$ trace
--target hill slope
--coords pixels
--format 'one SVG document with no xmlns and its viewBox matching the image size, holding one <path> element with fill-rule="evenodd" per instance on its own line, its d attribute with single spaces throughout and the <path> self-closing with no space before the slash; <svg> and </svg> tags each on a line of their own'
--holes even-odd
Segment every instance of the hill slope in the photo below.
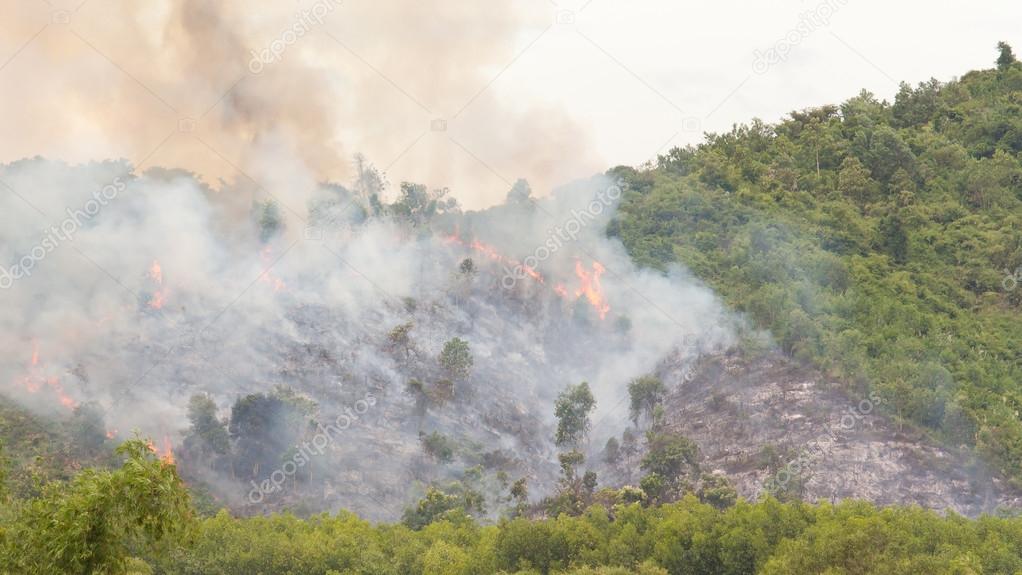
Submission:
<svg viewBox="0 0 1022 575">
<path fill-rule="evenodd" d="M 858 398 L 874 391 L 885 400 L 887 414 L 920 427 L 948 444 L 972 446 L 1016 483 L 1022 482 L 1022 324 L 1020 320 L 1022 253 L 1022 65 L 1005 60 L 998 69 L 974 72 L 946 84 L 934 80 L 913 88 L 904 84 L 892 105 L 865 92 L 841 104 L 796 112 L 775 126 L 756 121 L 723 134 L 710 134 L 700 146 L 673 150 L 652 166 L 612 170 L 628 186 L 610 234 L 621 238 L 637 262 L 661 268 L 676 260 L 688 266 L 732 305 L 772 332 L 784 353 L 813 363 Z"/>
</svg>

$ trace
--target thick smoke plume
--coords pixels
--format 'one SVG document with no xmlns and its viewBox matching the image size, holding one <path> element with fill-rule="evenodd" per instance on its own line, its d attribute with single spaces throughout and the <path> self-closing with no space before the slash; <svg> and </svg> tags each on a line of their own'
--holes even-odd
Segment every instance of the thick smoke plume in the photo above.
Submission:
<svg viewBox="0 0 1022 575">
<path fill-rule="evenodd" d="M 314 425 L 280 442 L 317 441 L 321 444 L 277 476 L 291 478 L 299 466 L 312 471 L 315 494 L 297 482 L 260 488 L 273 469 L 242 470 L 183 462 L 184 468 L 229 503 L 255 509 L 290 496 L 308 499 L 312 508 L 352 508 L 373 517 L 394 517 L 416 494 L 407 487 L 458 477 L 479 460 L 533 480 L 535 495 L 550 490 L 557 475 L 553 401 L 567 385 L 588 381 L 597 399 L 591 448 L 622 429 L 627 418 L 626 385 L 633 378 L 652 372 L 667 358 L 675 365 L 732 345 L 731 321 L 711 292 L 678 270 L 665 274 L 635 268 L 619 241 L 607 239 L 605 229 L 622 191 L 603 176 L 575 182 L 538 201 L 519 182 L 502 205 L 480 212 L 462 212 L 450 201 L 416 203 L 440 195 L 406 185 L 401 202 L 382 208 L 369 169 L 355 185 L 317 184 L 302 203 L 238 206 L 235 189 L 211 190 L 187 173 L 153 169 L 134 177 L 132 166 L 119 162 L 74 166 L 35 158 L 1 167 L 0 178 L 10 189 L 2 195 L 0 344 L 6 349 L 0 388 L 5 396 L 57 419 L 84 405 L 99 404 L 112 435 L 125 437 L 133 428 L 174 445 L 175 456 L 187 455 L 187 405 L 192 395 L 207 394 L 226 418 L 237 399 L 286 387 L 314 403 Z M 468 373 L 452 375 L 437 360 L 453 337 L 467 342 L 473 361 Z M 453 461 L 442 465 L 422 455 L 420 434 L 441 433 L 456 445 Z M 430 388 L 452 378 L 448 402 L 421 410 L 409 390 L 414 380 Z"/>
<path fill-rule="evenodd" d="M 583 130 L 560 109 L 528 107 L 499 99 L 489 87 L 552 23 L 553 13 L 548 4 L 445 2 L 443 7 L 405 0 L 384 3 L 355 0 L 322 0 L 258 5 L 240 1 L 162 0 L 144 3 L 106 0 L 65 6 L 61 2 L 14 3 L 0 25 L 3 54 L 17 54 L 0 71 L 0 81 L 13 88 L 0 92 L 0 120 L 15 137 L 0 141 L 0 162 L 39 155 L 74 162 L 123 157 L 138 167 L 159 165 L 191 170 L 216 190 L 231 182 L 245 182 L 262 195 L 287 196 L 297 187 L 292 166 L 321 180 L 344 180 L 352 176 L 347 158 L 357 151 L 372 159 L 394 181 L 407 180 L 452 187 L 464 206 L 483 207 L 499 201 L 513 177 L 526 177 L 541 190 L 602 167 Z"/>
</svg>

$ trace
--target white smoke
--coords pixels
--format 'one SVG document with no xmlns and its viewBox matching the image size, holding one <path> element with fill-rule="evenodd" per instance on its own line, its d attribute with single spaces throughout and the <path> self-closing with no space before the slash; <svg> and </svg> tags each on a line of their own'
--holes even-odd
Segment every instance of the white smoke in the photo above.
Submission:
<svg viewBox="0 0 1022 575">
<path fill-rule="evenodd" d="M 59 416 L 69 413 L 69 403 L 98 402 L 106 412 L 107 425 L 123 434 L 132 429 L 180 442 L 190 395 L 207 392 L 225 409 L 240 396 L 287 384 L 315 400 L 327 420 L 370 390 L 378 402 L 322 460 L 343 461 L 373 453 L 359 481 L 381 485 L 373 497 L 405 501 L 402 474 L 416 465 L 418 427 L 405 388 L 409 377 L 431 377 L 444 342 L 456 336 L 468 341 L 476 364 L 453 405 L 429 415 L 424 425 L 492 449 L 506 449 L 552 465 L 553 400 L 568 385 L 588 380 L 598 400 L 593 439 L 619 433 L 627 418 L 626 385 L 633 378 L 654 371 L 668 356 L 682 362 L 732 345 L 733 322 L 712 293 L 678 269 L 666 274 L 636 268 L 618 240 L 607 240 L 604 230 L 619 192 L 604 176 L 576 182 L 539 201 L 521 201 L 480 212 L 447 212 L 420 226 L 386 217 L 369 217 L 366 199 L 334 184 L 294 191 L 281 211 L 282 232 L 260 239 L 260 206 L 240 207 L 245 190 L 211 191 L 187 173 L 155 169 L 136 177 L 128 165 L 116 162 L 75 166 L 35 158 L 0 167 L 0 180 L 11 189 L 0 195 L 0 259 L 7 288 L 0 291 L 0 342 L 8 352 L 1 363 L 0 393 L 39 412 Z M 405 362 L 386 349 L 389 330 L 410 321 L 415 358 Z M 87 211 L 72 235 L 48 243 L 43 257 L 25 259 L 78 210 Z M 548 488 L 556 471 L 539 462 L 531 472 Z M 317 506 L 359 508 L 349 497 L 339 496 Z M 587 298 L 577 268 L 585 272 L 596 301 Z M 465 257 L 475 261 L 474 274 L 458 271 Z M 375 451 L 386 445 L 406 446 L 388 455 Z M 514 272 L 523 260 L 535 276 Z M 234 500 L 245 487 L 235 485 Z"/>
</svg>

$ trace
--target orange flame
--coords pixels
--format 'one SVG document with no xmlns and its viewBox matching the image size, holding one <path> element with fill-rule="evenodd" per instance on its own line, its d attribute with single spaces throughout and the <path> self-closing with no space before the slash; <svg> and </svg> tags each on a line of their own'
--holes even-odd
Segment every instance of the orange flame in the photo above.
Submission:
<svg viewBox="0 0 1022 575">
<path fill-rule="evenodd" d="M 172 445 L 169 437 L 165 433 L 162 442 L 162 448 L 160 452 L 160 458 L 166 465 L 173 465 L 175 462 Z"/>
<path fill-rule="evenodd" d="M 175 461 L 172 448 L 172 444 L 168 436 L 165 433 L 162 439 L 160 448 L 157 448 L 156 444 L 151 438 L 147 439 L 146 447 L 153 453 L 157 455 L 161 461 L 168 465 L 173 465 Z"/>
<path fill-rule="evenodd" d="M 606 271 L 604 266 L 598 261 L 592 262 L 592 271 L 587 271 L 580 261 L 576 260 L 575 273 L 582 285 L 575 292 L 575 298 L 585 296 L 586 300 L 595 308 L 601 320 L 605 319 L 611 309 L 604 296 L 600 282 L 600 277 Z M 482 254 L 492 260 L 497 261 L 515 269 L 520 269 L 539 283 L 546 285 L 545 278 L 536 270 L 518 261 L 500 254 L 495 248 L 476 239 L 467 242 L 460 238 L 457 232 L 442 237 L 448 243 L 456 243 Z M 551 289 L 560 297 L 568 299 L 570 294 L 563 283 L 558 283 Z"/>
<path fill-rule="evenodd" d="M 281 279 L 273 274 L 271 270 L 272 263 L 272 249 L 268 246 L 259 252 L 264 266 L 264 271 L 259 280 L 272 286 L 273 291 L 278 293 L 286 290 L 286 283 Z"/>
<path fill-rule="evenodd" d="M 523 263 L 500 254 L 496 248 L 477 239 L 474 239 L 470 242 L 465 242 L 456 233 L 444 236 L 445 241 L 449 243 L 457 243 L 481 254 L 494 261 L 502 263 L 513 269 L 519 268 L 526 274 L 541 284 L 545 284 L 545 279 L 539 272 Z"/>
<path fill-rule="evenodd" d="M 148 275 L 154 282 L 158 284 L 162 284 L 163 278 L 162 273 L 162 269 L 158 261 L 154 260 L 149 270 Z"/>
<path fill-rule="evenodd" d="M 118 434 L 118 430 L 116 429 L 113 429 L 106 431 L 106 438 L 109 439 L 114 439 Z"/>
<path fill-rule="evenodd" d="M 603 295 L 600 283 L 600 276 L 604 273 L 605 269 L 603 265 L 594 261 L 592 265 L 593 269 L 591 273 L 587 271 L 579 260 L 576 259 L 575 272 L 581 282 L 581 286 L 575 293 L 576 298 L 584 295 L 591 305 L 596 309 L 601 320 L 605 319 L 610 309 L 609 304 L 607 304 Z"/>
<path fill-rule="evenodd" d="M 33 348 L 29 368 L 29 373 L 20 379 L 20 384 L 28 392 L 33 394 L 37 393 L 45 386 L 51 388 L 59 403 L 69 409 L 74 409 L 79 403 L 66 393 L 58 377 L 52 376 L 48 377 L 41 373 L 38 366 L 40 359 L 38 342 L 33 341 Z"/>
<path fill-rule="evenodd" d="M 150 308 L 158 310 L 162 308 L 166 302 L 166 290 L 162 288 L 163 279 L 162 269 L 158 261 L 154 260 L 148 271 L 147 275 L 152 282 L 157 286 L 156 290 L 152 293 L 147 304 Z"/>
</svg>

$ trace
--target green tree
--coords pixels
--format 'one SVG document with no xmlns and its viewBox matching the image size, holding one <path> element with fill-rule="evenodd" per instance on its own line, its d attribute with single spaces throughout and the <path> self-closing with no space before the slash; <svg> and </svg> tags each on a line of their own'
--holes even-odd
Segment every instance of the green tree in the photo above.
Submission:
<svg viewBox="0 0 1022 575">
<path fill-rule="evenodd" d="M 434 430 L 431 434 L 427 434 L 420 432 L 419 438 L 424 452 L 429 456 L 442 463 L 450 463 L 453 459 L 455 448 L 455 444 L 444 435 Z"/>
<path fill-rule="evenodd" d="M 506 205 L 519 208 L 533 205 L 532 191 L 528 182 L 523 179 L 518 179 L 509 191 L 506 197 Z"/>
<path fill-rule="evenodd" d="M 455 337 L 445 343 L 444 347 L 439 356 L 439 362 L 442 368 L 446 370 L 451 377 L 457 379 L 465 379 L 470 373 L 474 360 L 467 342 L 457 337 Z"/>
<path fill-rule="evenodd" d="M 1009 68 L 1017 62 L 1016 58 L 1010 45 L 1002 41 L 997 44 L 999 55 L 996 62 L 999 70 L 1005 70 Z"/>
<path fill-rule="evenodd" d="M 189 496 L 173 465 L 161 461 L 140 438 L 122 443 L 115 451 L 125 458 L 123 465 L 115 471 L 83 470 L 69 484 L 50 483 L 39 498 L 27 502 L 4 534 L 0 551 L 0 564 L 13 573 L 39 574 L 62 573 L 124 573 L 132 552 L 155 552 L 172 542 L 186 540 L 194 527 L 194 517 Z"/>
<path fill-rule="evenodd" d="M 620 444 L 616 437 L 610 437 L 605 444 L 604 453 L 604 461 L 609 464 L 613 465 L 620 461 L 621 455 L 621 451 Z"/>
<path fill-rule="evenodd" d="M 388 335 L 388 342 L 392 349 L 401 351 L 404 357 L 407 358 L 411 350 L 412 344 L 410 333 L 414 326 L 414 322 L 405 322 L 393 328 Z"/>
<path fill-rule="evenodd" d="M 586 381 L 576 385 L 569 385 L 558 397 L 555 403 L 555 415 L 558 421 L 555 439 L 556 445 L 578 446 L 586 437 L 591 427 L 590 416 L 596 406 L 596 401 Z"/>
<path fill-rule="evenodd" d="M 645 471 L 656 474 L 670 482 L 674 482 L 682 476 L 687 470 L 698 471 L 699 466 L 698 459 L 699 452 L 696 444 L 684 436 L 676 433 L 659 431 L 652 431 L 647 434 L 648 451 L 641 463 L 641 468 Z"/>
<path fill-rule="evenodd" d="M 738 497 L 737 491 L 725 475 L 715 473 L 713 474 L 704 474 L 701 480 L 701 484 L 697 493 L 700 501 L 709 504 L 718 509 L 724 509 L 735 504 Z"/>
<path fill-rule="evenodd" d="M 651 418 L 655 408 L 662 403 L 667 391 L 663 382 L 654 375 L 647 375 L 637 378 L 628 384 L 628 389 L 630 400 L 630 413 L 633 423 L 638 427 L 639 420 L 643 416 Z"/>
<path fill-rule="evenodd" d="M 403 517 L 402 522 L 411 529 L 420 529 L 439 519 L 449 512 L 459 508 L 460 500 L 456 495 L 446 493 L 430 485 L 425 495 L 415 506 L 406 510 Z"/>
<path fill-rule="evenodd" d="M 230 447 L 229 434 L 225 423 L 217 417 L 217 405 L 208 395 L 197 394 L 190 397 L 188 408 L 188 416 L 190 423 L 190 435 L 199 442 L 202 452 L 206 455 L 224 455 L 228 453 Z"/>
<path fill-rule="evenodd" d="M 265 243 L 283 231 L 284 227 L 284 222 L 282 213 L 276 201 L 272 200 L 267 200 L 258 205 L 258 216 L 259 236 L 261 241 Z"/>
</svg>

